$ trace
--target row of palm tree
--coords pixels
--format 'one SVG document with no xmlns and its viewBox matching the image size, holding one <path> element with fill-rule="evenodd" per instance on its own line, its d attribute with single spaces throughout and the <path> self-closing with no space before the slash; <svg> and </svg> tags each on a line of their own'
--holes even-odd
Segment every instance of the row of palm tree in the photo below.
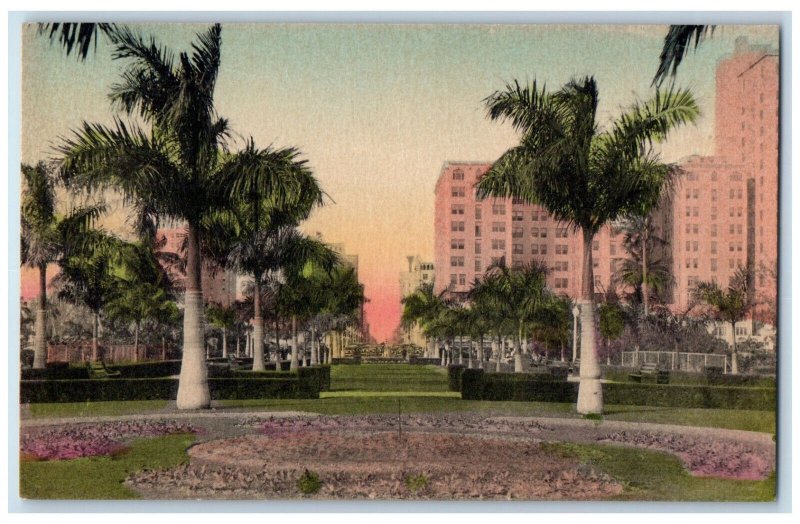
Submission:
<svg viewBox="0 0 800 524">
<path fill-rule="evenodd" d="M 564 350 L 570 334 L 570 314 L 571 303 L 568 298 L 555 295 L 546 285 L 547 267 L 539 261 L 515 267 L 508 267 L 503 261 L 487 269 L 483 276 L 475 281 L 463 300 L 458 300 L 446 289 L 437 294 L 432 283 L 424 285 L 403 299 L 402 323 L 405 327 L 418 326 L 432 344 L 426 355 L 430 357 L 441 356 L 443 366 L 452 360 L 452 347 L 458 338 L 458 362 L 463 364 L 464 338 L 475 348 L 468 351 L 468 365 L 472 367 L 472 354 L 477 354 L 478 364 L 481 368 L 485 359 L 483 354 L 484 340 L 490 339 L 499 370 L 502 357 L 501 345 L 509 337 L 513 342 L 514 372 L 523 372 L 523 348 L 527 340 L 532 339 L 547 346 L 554 344 L 561 347 L 561 359 L 565 358 Z M 444 351 L 438 356 L 439 343 L 444 345 Z"/>
<path fill-rule="evenodd" d="M 198 35 L 190 50 L 176 56 L 168 49 L 122 25 L 99 27 L 112 43 L 112 57 L 125 63 L 119 82 L 112 86 L 110 96 L 112 106 L 128 118 L 117 116 L 110 125 L 85 122 L 59 143 L 57 177 L 69 190 L 96 193 L 110 188 L 122 194 L 126 205 L 134 211 L 134 223 L 139 233 L 153 232 L 164 220 L 186 224 L 182 361 L 177 404 L 183 410 L 210 406 L 205 355 L 201 269 L 204 257 L 224 268 L 246 273 L 254 279 L 254 370 L 263 369 L 263 323 L 260 287 L 266 278 L 277 278 L 289 291 L 300 287 L 316 268 L 329 274 L 340 262 L 335 254 L 319 241 L 304 237 L 296 226 L 323 202 L 324 193 L 299 152 L 293 148 L 257 148 L 252 138 L 236 152 L 227 120 L 218 115 L 214 106 L 214 91 L 221 61 L 221 28 L 218 23 Z M 284 292 L 283 296 L 298 308 L 306 305 L 305 294 Z M 79 39 L 97 35 L 88 30 L 77 34 Z M 297 367 L 296 342 L 293 346 L 292 368 Z M 96 313 L 104 304 L 96 302 L 90 305 Z M 143 290 L 131 288 L 126 291 L 139 296 Z"/>
</svg>

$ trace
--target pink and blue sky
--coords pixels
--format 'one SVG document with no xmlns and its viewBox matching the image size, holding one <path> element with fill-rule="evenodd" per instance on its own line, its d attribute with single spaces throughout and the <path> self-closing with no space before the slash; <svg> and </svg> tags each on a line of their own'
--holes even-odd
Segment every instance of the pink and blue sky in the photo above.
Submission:
<svg viewBox="0 0 800 524">
<path fill-rule="evenodd" d="M 611 117 L 635 99 L 649 97 L 666 26 L 549 25 L 382 25 L 224 24 L 222 62 L 216 93 L 216 107 L 242 137 L 253 136 L 258 145 L 299 146 L 333 202 L 315 212 L 302 228 L 309 233 L 320 231 L 328 241 L 344 243 L 348 252 L 360 255 L 360 274 L 370 301 L 365 310 L 375 338 L 385 340 L 398 323 L 400 313 L 399 274 L 407 266 L 405 255 L 433 256 L 433 189 L 442 163 L 449 160 L 492 161 L 516 141 L 510 127 L 487 121 L 481 100 L 510 81 L 535 79 L 555 89 L 574 76 L 595 75 L 601 92 L 600 121 Z M 23 31 L 22 162 L 33 163 L 53 156 L 53 144 L 83 120 L 109 122 L 113 115 L 106 94 L 117 78 L 122 64 L 111 60 L 108 46 L 103 41 L 84 63 L 64 55 L 31 27 Z M 664 160 L 673 161 L 691 154 L 708 154 L 713 150 L 714 72 L 716 61 L 733 50 L 735 37 L 747 35 L 752 43 L 778 46 L 778 28 L 761 26 L 719 26 L 713 36 L 687 57 L 680 69 L 676 84 L 692 88 L 704 113 L 697 126 L 677 131 L 663 149 Z M 203 25 L 143 25 L 138 28 L 174 49 L 185 49 Z M 125 235 L 124 209 L 117 209 L 106 225 Z M 23 296 L 35 295 L 35 277 L 22 271 Z"/>
</svg>

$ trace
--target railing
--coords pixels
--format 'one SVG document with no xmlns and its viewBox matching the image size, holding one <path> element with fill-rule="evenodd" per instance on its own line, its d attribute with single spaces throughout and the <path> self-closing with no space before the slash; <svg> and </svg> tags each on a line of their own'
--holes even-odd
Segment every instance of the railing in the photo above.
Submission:
<svg viewBox="0 0 800 524">
<path fill-rule="evenodd" d="M 692 372 L 702 372 L 707 367 L 721 367 L 726 373 L 730 371 L 727 355 L 701 353 L 644 351 L 628 351 L 622 353 L 622 365 L 626 367 L 637 368 L 644 364 L 655 364 L 664 369 Z"/>
</svg>

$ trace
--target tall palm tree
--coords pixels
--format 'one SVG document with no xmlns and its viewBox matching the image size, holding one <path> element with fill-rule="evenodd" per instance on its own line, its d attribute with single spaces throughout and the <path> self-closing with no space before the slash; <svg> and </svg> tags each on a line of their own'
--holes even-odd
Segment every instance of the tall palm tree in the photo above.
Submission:
<svg viewBox="0 0 800 524">
<path fill-rule="evenodd" d="M 729 323 L 732 331 L 732 343 L 731 370 L 732 374 L 738 374 L 738 360 L 736 336 L 736 323 L 744 319 L 752 309 L 755 304 L 749 292 L 747 268 L 739 267 L 730 279 L 727 291 L 720 288 L 716 282 L 699 282 L 694 289 L 694 296 L 700 301 L 711 307 L 710 315 L 717 320 Z"/>
<path fill-rule="evenodd" d="M 622 246 L 628 254 L 628 258 L 624 259 L 615 276 L 620 282 L 632 286 L 643 307 L 645 317 L 649 314 L 650 302 L 654 296 L 657 298 L 662 296 L 672 282 L 671 274 L 667 264 L 655 254 L 655 249 L 667 245 L 666 241 L 659 236 L 649 214 L 645 216 L 631 215 L 620 222 L 619 229 L 623 234 Z"/>
<path fill-rule="evenodd" d="M 203 336 L 203 306 L 201 276 L 201 225 L 208 215 L 230 207 L 229 203 L 255 184 L 264 184 L 258 191 L 264 198 L 279 201 L 296 199 L 303 187 L 295 185 L 275 185 L 270 177 L 254 176 L 242 169 L 241 156 L 222 154 L 228 132 L 227 120 L 218 117 L 214 108 L 214 91 L 221 58 L 221 26 L 217 24 L 197 36 L 190 52 L 181 52 L 176 61 L 171 51 L 125 28 L 118 28 L 113 41 L 114 49 L 113 58 L 128 61 L 121 80 L 111 88 L 112 104 L 130 115 L 137 114 L 149 127 L 149 131 L 118 119 L 110 126 L 86 123 L 69 138 L 65 138 L 59 149 L 62 156 L 60 171 L 64 180 L 91 188 L 113 186 L 137 209 L 145 210 L 157 220 L 166 219 L 185 223 L 187 227 L 186 281 L 184 299 L 183 353 L 177 400 L 178 409 L 207 408 L 210 404 Z"/>
<path fill-rule="evenodd" d="M 115 32 L 117 28 L 116 24 L 104 23 L 39 23 L 38 28 L 38 35 L 47 35 L 51 43 L 57 41 L 65 51 L 66 55 L 70 55 L 74 51 L 80 60 L 85 60 L 92 45 L 95 50 L 101 33 L 113 40 Z"/>
<path fill-rule="evenodd" d="M 485 99 L 489 117 L 493 120 L 510 121 L 520 136 L 520 144 L 504 153 L 477 185 L 479 196 L 514 197 L 543 206 L 558 220 L 580 230 L 583 236 L 582 307 L 582 348 L 586 348 L 582 356 L 578 411 L 582 413 L 602 413 L 600 371 L 595 354 L 594 283 L 592 265 L 592 242 L 597 232 L 607 223 L 631 214 L 645 214 L 658 202 L 663 189 L 675 172 L 674 166 L 662 163 L 652 143 L 664 140 L 670 130 L 680 125 L 695 121 L 700 111 L 690 91 L 673 89 L 657 93 L 650 101 L 637 103 L 605 129 L 600 129 L 597 120 L 599 94 L 594 77 L 571 80 L 558 91 L 548 92 L 535 83 L 523 87 L 517 81 Z"/>
<path fill-rule="evenodd" d="M 228 356 L 227 332 L 235 327 L 235 311 L 232 306 L 226 307 L 219 304 L 211 303 L 206 307 L 206 315 L 210 324 L 221 331 L 222 335 L 222 357 L 227 358 Z"/>
<path fill-rule="evenodd" d="M 435 358 L 438 354 L 438 341 L 437 337 L 430 328 L 433 321 L 437 318 L 439 311 L 445 304 L 444 295 L 444 291 L 438 295 L 434 291 L 434 282 L 424 283 L 415 291 L 401 300 L 403 306 L 401 318 L 401 323 L 404 327 L 409 328 L 415 324 L 419 325 L 426 337 L 432 339 L 433 347 L 433 351 L 428 353 L 428 357 Z"/>
<path fill-rule="evenodd" d="M 205 251 L 221 265 L 247 274 L 254 279 L 254 312 L 253 334 L 254 338 L 254 357 L 253 370 L 263 370 L 263 336 L 264 324 L 260 306 L 262 282 L 268 272 L 275 272 L 290 258 L 299 255 L 295 251 L 308 246 L 293 227 L 308 217 L 314 207 L 322 205 L 324 195 L 317 181 L 307 166 L 307 162 L 299 157 L 299 151 L 293 148 L 275 149 L 271 147 L 258 150 L 251 137 L 244 149 L 229 161 L 231 171 L 241 173 L 233 191 L 239 196 L 231 203 L 231 207 L 209 216 L 204 225 Z"/>
<path fill-rule="evenodd" d="M 45 164 L 41 162 L 34 166 L 22 165 L 21 169 L 24 182 L 21 206 L 21 264 L 39 270 L 39 294 L 35 316 L 34 355 L 33 368 L 45 368 L 47 356 L 46 338 L 47 328 L 47 266 L 64 258 L 71 249 L 77 248 L 84 239 L 84 235 L 96 220 L 105 210 L 105 206 L 97 205 L 74 208 L 66 215 L 61 215 L 57 211 L 54 180 Z"/>
</svg>

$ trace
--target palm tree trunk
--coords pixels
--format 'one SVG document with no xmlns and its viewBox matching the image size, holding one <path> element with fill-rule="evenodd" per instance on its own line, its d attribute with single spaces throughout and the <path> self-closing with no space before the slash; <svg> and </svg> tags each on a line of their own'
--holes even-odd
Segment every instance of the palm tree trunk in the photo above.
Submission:
<svg viewBox="0 0 800 524">
<path fill-rule="evenodd" d="M 241 357 L 240 348 L 240 334 L 238 330 L 237 329 L 236 338 L 236 349 L 235 353 L 237 357 Z"/>
<path fill-rule="evenodd" d="M 474 346 L 476 343 L 470 336 L 470 344 L 468 350 L 468 361 L 467 366 L 470 370 L 471 369 L 473 368 L 473 364 L 472 357 Z"/>
<path fill-rule="evenodd" d="M 280 371 L 281 353 L 280 342 L 280 338 L 279 317 L 276 311 L 275 322 L 275 334 L 276 344 L 275 353 L 276 371 Z"/>
<path fill-rule="evenodd" d="M 458 355 L 458 362 L 459 366 L 464 364 L 463 357 L 463 343 L 464 339 L 463 335 L 459 335 L 458 340 L 459 340 Z"/>
<path fill-rule="evenodd" d="M 92 343 L 92 360 L 96 362 L 99 358 L 99 349 L 98 345 L 99 331 L 99 312 L 93 312 L 93 320 Z"/>
<path fill-rule="evenodd" d="M 227 344 L 227 330 L 224 326 L 222 329 L 222 355 L 223 359 L 228 357 Z"/>
<path fill-rule="evenodd" d="M 592 248 L 594 233 L 584 228 L 583 233 L 583 253 L 581 314 L 581 355 L 579 391 L 577 405 L 577 412 L 583 414 L 601 414 L 603 409 L 602 388 L 600 380 L 600 369 L 598 363 L 595 336 L 595 324 L 594 283 L 592 259 Z"/>
<path fill-rule="evenodd" d="M 35 325 L 34 352 L 34 356 L 33 369 L 42 369 L 46 367 L 47 355 L 46 332 L 47 296 L 46 291 L 46 264 L 39 264 L 39 299 L 36 312 Z"/>
<path fill-rule="evenodd" d="M 291 319 L 292 329 L 292 339 L 291 356 L 290 371 L 294 371 L 298 369 L 299 365 L 298 356 L 298 345 L 296 323 L 296 316 L 292 314 L 292 321 Z"/>
<path fill-rule="evenodd" d="M 503 349 L 503 344 L 500 336 L 498 336 L 497 346 L 496 351 L 496 372 L 501 372 L 501 364 Z"/>
<path fill-rule="evenodd" d="M 311 357 L 311 365 L 319 365 L 319 360 L 318 347 L 316 344 L 316 330 L 312 323 L 311 330 L 311 342 L 312 346 Z"/>
<path fill-rule="evenodd" d="M 263 344 L 264 336 L 264 323 L 262 315 L 261 296 L 261 287 L 258 274 L 254 274 L 254 316 L 253 339 L 252 347 L 253 359 L 252 371 L 265 371 L 264 356 L 264 348 Z"/>
<path fill-rule="evenodd" d="M 560 343 L 561 355 L 561 359 L 560 357 L 561 362 L 565 362 L 565 344 L 563 340 Z"/>
<path fill-rule="evenodd" d="M 478 369 L 483 369 L 484 354 L 483 347 L 483 345 L 484 337 L 482 333 L 479 337 L 477 359 L 478 357 Z"/>
<path fill-rule="evenodd" d="M 521 347 L 520 347 L 523 342 L 523 331 L 521 325 L 518 331 L 518 335 L 514 342 L 514 373 L 523 373 L 523 367 Z"/>
<path fill-rule="evenodd" d="M 735 326 L 736 322 L 732 321 L 731 323 L 732 327 L 732 343 L 731 366 L 731 373 L 735 375 L 738 374 L 738 362 L 737 347 Z"/>
<path fill-rule="evenodd" d="M 451 347 L 450 343 L 449 338 L 446 338 L 444 344 L 444 351 L 445 359 L 444 364 L 449 366 L 452 362 L 451 357 Z"/>
<path fill-rule="evenodd" d="M 642 243 L 641 247 L 642 251 L 642 283 L 641 288 L 642 292 L 643 308 L 645 318 L 648 314 L 649 304 L 647 278 L 647 242 L 649 221 L 647 217 L 644 220 L 644 229 L 642 233 Z"/>
<path fill-rule="evenodd" d="M 208 381 L 207 365 L 204 356 L 203 329 L 203 303 L 201 277 L 201 260 L 199 234 L 199 230 L 196 224 L 189 223 L 188 231 L 185 303 L 183 329 L 183 351 L 177 398 L 177 409 L 198 409 L 210 407 L 210 396 Z"/>
<path fill-rule="evenodd" d="M 139 343 L 139 332 L 140 324 L 138 320 L 135 322 L 134 341 L 134 347 L 133 358 L 134 362 L 138 361 Z"/>
<path fill-rule="evenodd" d="M 165 337 L 163 334 L 161 338 L 162 344 L 161 359 L 164 360 L 166 360 L 166 346 Z"/>
</svg>

